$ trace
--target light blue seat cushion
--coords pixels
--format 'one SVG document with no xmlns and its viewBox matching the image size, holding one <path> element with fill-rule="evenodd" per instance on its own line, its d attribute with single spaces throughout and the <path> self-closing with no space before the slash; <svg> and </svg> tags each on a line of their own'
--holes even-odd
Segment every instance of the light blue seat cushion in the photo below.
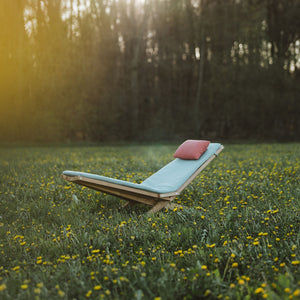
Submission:
<svg viewBox="0 0 300 300">
<path fill-rule="evenodd" d="M 205 153 L 197 160 L 185 160 L 177 158 L 175 159 L 158 171 L 141 183 L 139 184 L 134 183 L 94 174 L 81 172 L 68 171 L 64 171 L 63 174 L 67 176 L 80 176 L 89 178 L 97 180 L 101 180 L 112 183 L 134 188 L 144 190 L 161 194 L 164 193 L 169 193 L 177 191 L 190 177 L 195 171 L 209 159 L 212 155 L 216 154 L 217 150 L 222 146 L 218 143 L 210 143 Z"/>
</svg>

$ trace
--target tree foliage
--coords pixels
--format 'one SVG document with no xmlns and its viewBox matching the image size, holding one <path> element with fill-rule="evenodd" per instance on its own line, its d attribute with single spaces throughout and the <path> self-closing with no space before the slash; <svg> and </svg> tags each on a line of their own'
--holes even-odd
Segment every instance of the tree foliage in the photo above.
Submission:
<svg viewBox="0 0 300 300">
<path fill-rule="evenodd" d="M 143 1 L 125 0 L 1 0 L 0 8 L 0 141 L 16 141 L 131 140 L 175 139 L 179 137 L 224 138 L 299 139 L 299 116 L 300 20 L 300 0 L 147 0 Z"/>
</svg>

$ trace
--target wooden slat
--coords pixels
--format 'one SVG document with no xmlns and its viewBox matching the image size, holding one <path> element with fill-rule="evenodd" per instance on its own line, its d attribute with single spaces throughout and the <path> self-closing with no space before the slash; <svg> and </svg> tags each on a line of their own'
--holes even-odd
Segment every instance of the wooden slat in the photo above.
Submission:
<svg viewBox="0 0 300 300">
<path fill-rule="evenodd" d="M 139 194 L 148 196 L 156 198 L 160 198 L 160 197 L 159 193 L 152 192 L 123 185 L 112 183 L 106 181 L 93 179 L 91 178 L 80 176 L 67 176 L 62 174 L 61 176 L 62 178 L 71 182 L 76 182 L 81 181 L 81 182 L 94 184 L 97 186 L 113 188 L 119 190 L 131 192 L 135 194 Z"/>
<path fill-rule="evenodd" d="M 72 182 L 77 183 L 102 192 L 115 196 L 119 197 L 123 199 L 142 203 L 149 205 L 154 205 L 159 198 L 157 197 L 151 197 L 147 195 L 136 194 L 125 190 L 121 190 L 112 188 L 109 188 L 105 186 L 95 185 L 95 184 L 79 180 L 78 181 L 74 181 Z"/>
</svg>

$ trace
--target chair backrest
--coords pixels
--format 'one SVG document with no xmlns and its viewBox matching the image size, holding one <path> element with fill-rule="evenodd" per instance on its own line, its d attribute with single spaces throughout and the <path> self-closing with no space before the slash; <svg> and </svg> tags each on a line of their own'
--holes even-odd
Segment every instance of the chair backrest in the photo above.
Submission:
<svg viewBox="0 0 300 300">
<path fill-rule="evenodd" d="M 210 158 L 214 155 L 216 155 L 217 151 L 223 146 L 218 143 L 210 143 L 205 153 L 197 160 L 185 160 L 177 158 L 172 161 L 164 167 L 152 175 L 140 184 L 140 186 L 146 189 L 154 189 L 160 193 L 169 193 L 174 192 L 180 189 L 199 168 Z"/>
</svg>

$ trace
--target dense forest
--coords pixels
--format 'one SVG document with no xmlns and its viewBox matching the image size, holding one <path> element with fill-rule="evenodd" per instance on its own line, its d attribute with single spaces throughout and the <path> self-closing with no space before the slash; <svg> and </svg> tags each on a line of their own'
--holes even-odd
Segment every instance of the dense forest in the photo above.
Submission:
<svg viewBox="0 0 300 300">
<path fill-rule="evenodd" d="M 0 142 L 23 141 L 82 141 L 145 140 L 170 140 L 178 138 L 300 140 L 300 0 L 12 0 L 0 0 Z"/>
</svg>

